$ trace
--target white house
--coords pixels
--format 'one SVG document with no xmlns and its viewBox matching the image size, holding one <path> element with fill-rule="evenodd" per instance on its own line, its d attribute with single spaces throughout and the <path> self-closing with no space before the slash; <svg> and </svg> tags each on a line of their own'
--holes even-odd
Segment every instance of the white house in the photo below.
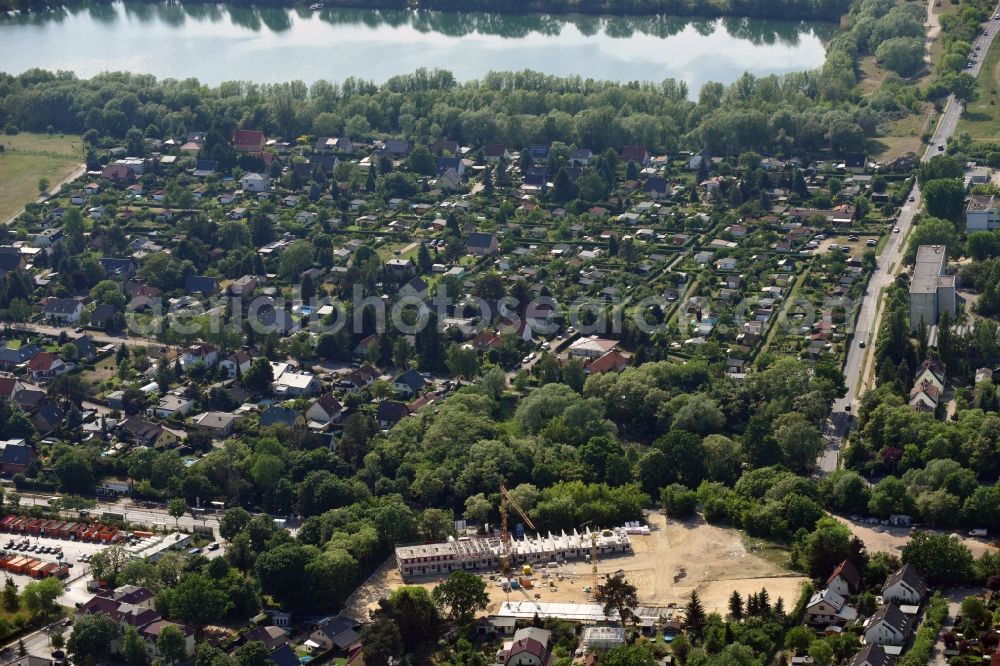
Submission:
<svg viewBox="0 0 1000 666">
<path fill-rule="evenodd" d="M 877 644 L 883 646 L 903 646 L 910 632 L 910 618 L 906 615 L 892 602 L 878 610 L 864 623 L 863 632 L 866 644 Z"/>
<path fill-rule="evenodd" d="M 885 601 L 906 605 L 919 605 L 928 590 L 928 586 L 917 570 L 911 565 L 907 564 L 890 576 L 882 587 L 882 596 Z"/>
<path fill-rule="evenodd" d="M 184 367 L 200 362 L 210 367 L 215 365 L 218 360 L 218 351 L 214 346 L 204 343 L 197 343 L 186 348 L 183 352 L 181 360 Z"/>
<path fill-rule="evenodd" d="M 240 350 L 222 360 L 219 364 L 220 368 L 226 372 L 229 378 L 233 378 L 240 374 L 247 372 L 251 366 L 252 358 L 246 351 Z"/>
<path fill-rule="evenodd" d="M 161 419 L 168 419 L 174 416 L 175 414 L 186 415 L 193 409 L 194 401 L 185 397 L 172 394 L 166 394 L 155 407 L 150 408 L 149 413 Z"/>
<path fill-rule="evenodd" d="M 185 626 L 165 620 L 160 620 L 151 623 L 140 629 L 140 635 L 146 642 L 149 653 L 154 660 L 162 660 L 162 656 L 159 652 L 157 646 L 157 640 L 161 631 L 166 627 L 171 626 L 179 628 L 184 635 L 184 649 L 185 655 L 189 657 L 193 655 L 195 650 L 195 640 L 193 632 Z"/>
<path fill-rule="evenodd" d="M 241 188 L 247 192 L 257 193 L 268 192 L 270 189 L 269 178 L 265 175 L 258 173 L 248 173 L 241 178 L 240 183 Z"/>
<path fill-rule="evenodd" d="M 324 395 L 316 400 L 309 408 L 306 412 L 306 419 L 325 425 L 339 420 L 343 411 L 343 405 L 332 395 Z"/>
<path fill-rule="evenodd" d="M 814 594 L 807 604 L 805 612 L 806 620 L 809 624 L 824 626 L 835 625 L 839 626 L 856 619 L 858 614 L 854 608 L 846 604 L 845 598 L 827 588 Z"/>
<path fill-rule="evenodd" d="M 272 384 L 272 389 L 276 395 L 284 397 L 308 396 L 315 395 L 321 388 L 321 384 L 317 377 L 311 373 L 289 372 L 283 372 Z"/>
<path fill-rule="evenodd" d="M 842 597 L 847 597 L 860 590 L 861 580 L 861 576 L 857 568 L 850 562 L 845 560 L 836 567 L 827 581 L 827 588 Z"/>
<path fill-rule="evenodd" d="M 50 298 L 47 302 L 43 309 L 43 313 L 48 320 L 56 323 L 67 324 L 78 324 L 83 311 L 83 306 L 81 302 L 75 299 L 65 298 Z"/>
<path fill-rule="evenodd" d="M 725 257 L 716 261 L 717 270 L 724 271 L 732 271 L 736 269 L 737 265 L 737 259 L 730 257 Z"/>
</svg>

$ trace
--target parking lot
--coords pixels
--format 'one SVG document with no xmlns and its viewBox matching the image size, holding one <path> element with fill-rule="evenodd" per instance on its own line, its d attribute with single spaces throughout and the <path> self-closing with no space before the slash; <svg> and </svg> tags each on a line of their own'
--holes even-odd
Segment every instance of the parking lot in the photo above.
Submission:
<svg viewBox="0 0 1000 666">
<path fill-rule="evenodd" d="M 818 254 L 825 254 L 831 250 L 840 251 L 848 258 L 853 257 L 859 260 L 867 250 L 877 247 L 879 236 L 863 235 L 851 235 L 836 235 L 823 238 L 818 241 L 818 249 L 813 250 Z M 847 248 L 846 253 L 843 249 Z"/>
<path fill-rule="evenodd" d="M 79 568 L 85 566 L 90 557 L 107 547 L 105 543 L 75 541 L 38 535 L 0 534 L 0 545 L 3 551 L 9 554 L 21 555 L 46 562 L 63 563 L 70 565 L 70 578 L 74 577 L 80 573 Z M 6 572 L 16 578 L 31 579 L 26 575 L 14 574 Z M 62 558 L 57 557 L 62 553 Z"/>
</svg>

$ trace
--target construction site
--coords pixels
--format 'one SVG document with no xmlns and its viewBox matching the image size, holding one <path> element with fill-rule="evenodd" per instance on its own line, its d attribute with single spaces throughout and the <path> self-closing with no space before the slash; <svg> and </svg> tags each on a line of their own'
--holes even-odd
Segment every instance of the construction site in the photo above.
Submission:
<svg viewBox="0 0 1000 666">
<path fill-rule="evenodd" d="M 398 547 L 396 551 L 397 566 L 404 580 L 427 575 L 446 574 L 459 570 L 501 570 L 504 556 L 504 538 L 500 537 L 479 537 L 454 539 L 441 543 Z M 541 535 L 530 537 L 526 534 L 520 539 L 511 539 L 509 549 L 509 562 L 512 567 L 522 568 L 580 559 L 591 558 L 595 549 L 598 557 L 631 553 L 631 539 L 623 528 L 595 531 L 586 529 L 582 532 Z"/>
<path fill-rule="evenodd" d="M 647 532 L 628 530 L 629 548 L 609 556 L 543 559 L 545 565 L 518 563 L 514 573 L 515 551 L 524 540 L 520 537 L 511 539 L 512 566 L 507 580 L 517 581 L 517 587 L 503 585 L 505 578 L 495 559 L 492 568 L 483 567 L 476 572 L 485 579 L 490 600 L 487 613 L 504 616 L 505 611 L 519 617 L 520 611 L 533 613 L 562 607 L 547 604 L 595 604 L 593 588 L 610 575 L 621 573 L 638 588 L 640 604 L 650 607 L 683 607 L 693 591 L 697 591 L 707 611 L 726 612 L 730 595 L 735 590 L 745 597 L 766 587 L 772 599 L 783 597 L 787 607 L 795 603 L 806 577 L 787 571 L 773 555 L 765 557 L 763 551 L 735 529 L 707 524 L 700 517 L 685 521 L 669 520 L 660 512 L 650 512 L 645 519 Z M 378 600 L 405 583 L 431 589 L 447 577 L 447 571 L 410 575 L 404 580 L 397 557 L 390 557 L 348 600 L 346 612 L 362 617 L 377 606 Z M 578 534 L 585 544 L 588 532 L 583 528 Z M 525 575 L 524 566 L 532 567 L 532 573 Z M 441 557 L 451 552 L 443 550 L 435 555 Z M 601 532 L 594 530 L 588 534 L 600 536 Z M 585 552 L 577 542 L 577 553 Z M 440 560 L 432 564 L 445 564 L 449 560 Z M 496 547 L 497 537 L 489 541 Z"/>
<path fill-rule="evenodd" d="M 583 533 L 574 529 L 572 534 L 561 533 L 557 537 L 550 532 L 545 536 L 538 535 L 533 539 L 524 534 L 518 539 L 512 539 L 509 528 L 509 514 L 512 510 L 532 530 L 536 529 L 530 518 L 501 481 L 499 488 L 501 527 L 499 536 L 454 538 L 442 543 L 405 546 L 396 548 L 396 566 L 404 580 L 417 576 L 448 574 L 460 570 L 499 569 L 501 576 L 500 587 L 517 589 L 524 576 L 512 577 L 514 566 L 521 568 L 518 573 L 530 576 L 534 565 L 555 568 L 566 561 L 586 558 L 592 565 L 596 582 L 597 560 L 601 556 L 630 553 L 631 543 L 627 528 L 591 530 L 589 524 L 582 525 Z M 636 524 L 628 527 L 637 531 L 647 529 Z"/>
</svg>

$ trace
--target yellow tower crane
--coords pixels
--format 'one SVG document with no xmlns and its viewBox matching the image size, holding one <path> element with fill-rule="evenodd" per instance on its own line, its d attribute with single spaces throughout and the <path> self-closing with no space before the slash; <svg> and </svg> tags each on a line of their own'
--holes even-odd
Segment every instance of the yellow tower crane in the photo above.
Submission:
<svg viewBox="0 0 1000 666">
<path fill-rule="evenodd" d="M 502 543 L 500 566 L 501 572 L 509 589 L 511 571 L 511 539 L 508 524 L 508 508 L 512 508 L 530 529 L 536 529 L 534 525 L 526 513 L 510 494 L 502 480 L 500 486 L 501 539 Z"/>
</svg>

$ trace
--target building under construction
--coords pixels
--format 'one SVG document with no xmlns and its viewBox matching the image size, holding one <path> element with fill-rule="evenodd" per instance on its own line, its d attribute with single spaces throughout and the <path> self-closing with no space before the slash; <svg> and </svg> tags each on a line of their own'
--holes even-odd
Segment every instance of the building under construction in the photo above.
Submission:
<svg viewBox="0 0 1000 666">
<path fill-rule="evenodd" d="M 503 552 L 503 539 L 499 536 L 492 537 L 451 539 L 443 543 L 404 546 L 396 548 L 397 566 L 404 579 L 416 576 L 446 574 L 459 570 L 500 569 Z M 623 528 L 593 532 L 588 529 L 581 533 L 576 530 L 568 534 L 529 537 L 525 535 L 522 539 L 511 539 L 510 564 L 515 567 L 542 564 L 555 561 L 585 559 L 594 548 L 599 558 L 606 555 L 631 553 L 630 537 Z"/>
</svg>

